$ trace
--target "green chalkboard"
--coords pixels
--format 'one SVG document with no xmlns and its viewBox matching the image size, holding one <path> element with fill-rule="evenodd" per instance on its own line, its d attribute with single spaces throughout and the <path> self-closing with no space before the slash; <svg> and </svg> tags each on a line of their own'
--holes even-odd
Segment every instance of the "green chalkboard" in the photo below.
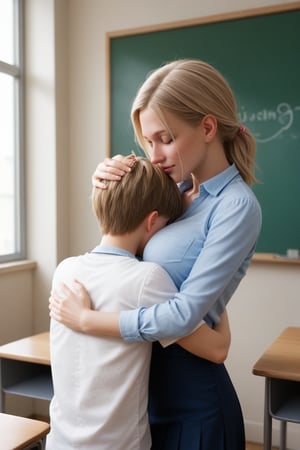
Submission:
<svg viewBox="0 0 300 450">
<path fill-rule="evenodd" d="M 198 58 L 206 61 L 213 65 L 223 73 L 231 85 L 237 97 L 240 119 L 257 137 L 257 175 L 261 184 L 255 185 L 254 190 L 261 204 L 263 213 L 263 225 L 257 251 L 285 254 L 288 248 L 300 248 L 300 32 L 300 1 L 281 8 L 264 8 L 245 12 L 237 17 L 221 16 L 203 21 L 184 22 L 153 29 L 135 30 L 108 34 L 109 102 L 109 141 L 108 145 L 110 154 L 128 153 L 133 149 L 137 154 L 141 153 L 134 141 L 130 118 L 131 104 L 137 90 L 150 71 L 171 60 L 181 58 Z"/>
</svg>

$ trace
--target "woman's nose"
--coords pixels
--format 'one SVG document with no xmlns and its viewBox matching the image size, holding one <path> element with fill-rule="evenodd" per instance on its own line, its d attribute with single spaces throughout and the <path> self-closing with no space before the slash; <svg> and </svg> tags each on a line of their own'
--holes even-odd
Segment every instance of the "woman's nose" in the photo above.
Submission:
<svg viewBox="0 0 300 450">
<path fill-rule="evenodd" d="M 157 164 L 162 162 L 164 159 L 164 155 L 160 148 L 161 147 L 157 144 L 153 145 L 151 150 L 150 159 L 153 164 Z"/>
</svg>

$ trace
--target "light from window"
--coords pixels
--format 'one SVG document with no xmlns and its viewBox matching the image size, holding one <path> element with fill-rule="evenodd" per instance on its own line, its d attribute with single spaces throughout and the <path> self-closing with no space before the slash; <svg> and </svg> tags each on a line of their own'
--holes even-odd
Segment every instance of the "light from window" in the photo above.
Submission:
<svg viewBox="0 0 300 450">
<path fill-rule="evenodd" d="M 15 64 L 14 56 L 15 58 L 14 51 L 14 0 L 0 0 L 0 60 L 5 62 L 9 64 Z"/>
<path fill-rule="evenodd" d="M 13 106 L 14 102 L 13 93 L 13 78 L 4 74 L 0 74 L 0 137 L 1 141 L 0 152 L 0 209 L 1 213 L 0 232 L 0 254 L 9 254 L 15 252 L 14 239 L 14 224 L 15 220 L 14 213 L 14 200 L 15 196 L 14 187 L 14 143 L 13 139 L 14 131 L 14 117 Z"/>
<path fill-rule="evenodd" d="M 21 0 L 0 0 L 0 261 L 8 261 L 24 257 L 24 244 L 21 229 L 24 235 L 24 220 L 21 202 L 22 161 L 21 156 L 22 144 L 21 121 L 21 80 L 20 55 L 21 17 L 20 10 Z"/>
</svg>

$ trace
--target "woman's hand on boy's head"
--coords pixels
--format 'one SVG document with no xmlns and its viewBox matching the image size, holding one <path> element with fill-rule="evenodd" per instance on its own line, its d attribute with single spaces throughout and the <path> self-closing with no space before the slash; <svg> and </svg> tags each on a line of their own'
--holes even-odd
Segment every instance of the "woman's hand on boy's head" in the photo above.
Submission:
<svg viewBox="0 0 300 450">
<path fill-rule="evenodd" d="M 102 180 L 119 181 L 125 173 L 130 172 L 131 168 L 134 164 L 136 158 L 134 154 L 132 154 L 127 156 L 117 155 L 112 158 L 105 158 L 103 162 L 99 163 L 95 171 L 92 176 L 92 183 L 94 187 L 102 189 L 107 189 L 106 184 L 102 182 Z"/>
</svg>

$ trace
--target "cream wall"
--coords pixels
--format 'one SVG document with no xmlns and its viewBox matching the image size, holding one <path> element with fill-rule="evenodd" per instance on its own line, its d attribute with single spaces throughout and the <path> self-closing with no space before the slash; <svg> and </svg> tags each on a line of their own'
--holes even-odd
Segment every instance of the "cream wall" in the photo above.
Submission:
<svg viewBox="0 0 300 450">
<path fill-rule="evenodd" d="M 287 3 L 273 0 L 229 0 L 225 2 L 197 0 L 174 1 L 110 0 L 25 0 L 26 16 L 26 133 L 28 244 L 28 257 L 38 263 L 36 269 L 8 272 L 0 269 L 0 343 L 49 328 L 48 300 L 53 270 L 61 258 L 86 251 L 98 241 L 98 231 L 89 206 L 90 177 L 98 161 L 104 159 L 106 138 L 105 113 L 105 32 L 138 27 L 258 7 Z M 251 374 L 252 366 L 265 349 L 285 326 L 299 325 L 300 309 L 299 295 L 300 289 L 299 267 L 252 263 L 247 276 L 231 301 L 229 308 L 233 339 L 227 365 L 241 400 L 245 418 L 247 438 L 254 441 L 262 441 L 262 421 L 264 380 Z M 290 448 L 299 449 L 299 427 L 288 425 L 288 441 Z M 10 328 L 3 325 L 10 322 Z"/>
</svg>

